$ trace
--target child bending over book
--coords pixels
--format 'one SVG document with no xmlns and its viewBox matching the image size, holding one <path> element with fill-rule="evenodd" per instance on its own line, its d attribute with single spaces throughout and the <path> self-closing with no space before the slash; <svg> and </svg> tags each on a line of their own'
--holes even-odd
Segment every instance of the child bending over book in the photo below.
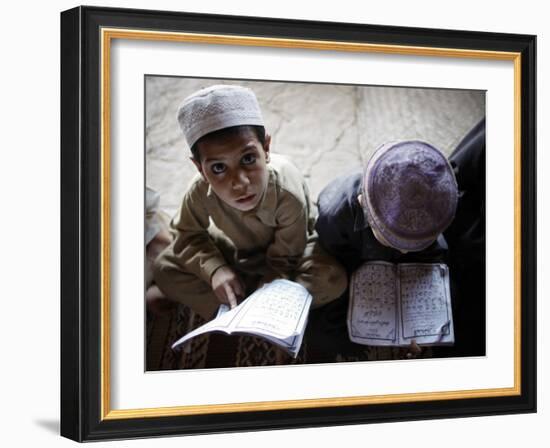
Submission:
<svg viewBox="0 0 550 448">
<path fill-rule="evenodd" d="M 434 262 L 445 261 L 447 245 L 442 233 L 453 221 L 458 199 L 457 183 L 451 165 L 440 151 L 428 144 L 416 140 L 382 145 L 373 155 L 364 169 L 350 176 L 338 178 L 322 190 L 319 196 L 319 216 L 316 227 L 321 243 L 326 250 L 341 260 L 349 274 L 366 261 L 410 262 Z"/>
<path fill-rule="evenodd" d="M 367 261 L 382 261 L 394 263 L 430 263 L 445 262 L 448 248 L 442 233 L 453 221 L 458 199 L 457 183 L 451 165 L 441 152 L 429 144 L 417 140 L 384 144 L 373 154 L 366 167 L 351 175 L 335 179 L 321 191 L 318 202 L 319 212 L 316 228 L 323 248 L 338 259 L 345 267 L 349 276 Z M 339 301 L 328 305 L 321 316 L 321 325 L 330 333 L 330 322 L 340 328 L 340 333 L 344 334 L 348 296 Z"/>
<path fill-rule="evenodd" d="M 314 228 L 314 216 L 305 182 L 299 171 L 287 158 L 270 153 L 271 136 L 265 132 L 264 122 L 258 102 L 252 90 L 239 86 L 218 85 L 198 91 L 184 100 L 178 111 L 177 118 L 192 153 L 192 160 L 199 172 L 192 180 L 184 197 L 178 214 L 172 222 L 175 239 L 156 261 L 154 271 L 155 282 L 162 293 L 170 299 L 185 304 L 206 319 L 210 319 L 222 302 L 236 307 L 238 301 L 262 285 L 278 278 L 292 279 L 306 287 L 313 297 L 313 307 L 323 305 L 339 297 L 347 287 L 346 273 L 336 260 L 324 252 L 318 243 Z"/>
</svg>

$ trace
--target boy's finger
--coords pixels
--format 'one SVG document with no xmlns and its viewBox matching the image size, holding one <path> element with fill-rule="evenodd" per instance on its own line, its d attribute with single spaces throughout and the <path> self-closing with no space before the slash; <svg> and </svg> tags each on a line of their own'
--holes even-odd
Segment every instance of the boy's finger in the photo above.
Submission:
<svg viewBox="0 0 550 448">
<path fill-rule="evenodd" d="M 218 289 L 213 290 L 215 295 L 218 299 L 220 302 L 225 303 L 226 301 L 226 297 L 225 290 L 221 288 L 216 288 Z"/>
<path fill-rule="evenodd" d="M 422 351 L 421 347 L 416 343 L 416 340 L 412 340 L 411 343 L 411 352 L 416 355 L 420 354 Z"/>
<path fill-rule="evenodd" d="M 244 297 L 244 289 L 242 283 L 238 277 L 234 283 L 233 281 L 233 288 L 236 295 L 237 296 L 240 298 Z"/>
<path fill-rule="evenodd" d="M 228 301 L 231 308 L 235 308 L 237 305 L 237 300 L 234 292 L 232 287 L 228 284 L 225 284 L 225 289 Z"/>
</svg>

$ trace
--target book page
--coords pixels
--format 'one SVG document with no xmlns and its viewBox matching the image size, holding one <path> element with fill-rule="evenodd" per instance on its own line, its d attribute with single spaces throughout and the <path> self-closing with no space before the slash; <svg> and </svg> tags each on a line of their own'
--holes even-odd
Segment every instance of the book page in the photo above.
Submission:
<svg viewBox="0 0 550 448">
<path fill-rule="evenodd" d="M 228 305 L 221 304 L 219 308 L 216 317 L 212 320 L 185 335 L 172 344 L 171 348 L 174 349 L 194 337 L 212 331 L 221 331 L 230 334 L 230 326 L 235 316 L 239 311 L 239 307 L 231 309 Z"/>
<path fill-rule="evenodd" d="M 308 291 L 302 286 L 297 283 L 280 279 L 265 285 L 250 296 L 245 305 L 232 326 L 232 331 L 246 332 L 254 334 L 267 334 L 283 340 L 301 333 L 305 325 L 312 298 Z"/>
<path fill-rule="evenodd" d="M 350 302 L 348 312 L 348 330 L 350 338 L 353 342 L 369 345 L 395 345 L 397 341 L 397 327 L 396 266 L 390 263 L 380 262 L 368 262 L 359 267 L 353 274 L 350 287 Z"/>
<path fill-rule="evenodd" d="M 418 344 L 441 344 L 454 342 L 448 268 L 443 264 L 401 264 L 399 268 L 400 274 L 399 279 L 401 303 L 401 336 L 405 345 L 414 339 Z"/>
<path fill-rule="evenodd" d="M 300 347 L 312 298 L 308 291 L 301 285 L 291 281 L 279 279 L 268 284 L 256 291 L 235 308 L 231 309 L 226 305 L 220 305 L 216 317 L 210 321 L 180 338 L 171 346 L 174 349 L 196 336 L 213 331 L 220 331 L 230 334 L 238 332 L 266 337 L 270 341 L 287 349 L 291 355 L 296 356 Z"/>
</svg>

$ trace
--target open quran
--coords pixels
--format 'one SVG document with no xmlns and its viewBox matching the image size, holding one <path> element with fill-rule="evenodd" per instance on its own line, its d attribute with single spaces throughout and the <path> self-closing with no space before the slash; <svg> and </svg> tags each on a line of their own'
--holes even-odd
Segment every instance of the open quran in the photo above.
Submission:
<svg viewBox="0 0 550 448">
<path fill-rule="evenodd" d="M 454 343 L 454 331 L 451 304 L 448 267 L 444 264 L 409 263 L 397 264 L 378 262 L 366 262 L 353 273 L 351 281 L 347 325 L 351 341 L 361 344 L 379 346 L 407 346 L 414 340 L 417 344 L 430 345 L 449 345 Z"/>
<path fill-rule="evenodd" d="M 264 338 L 286 350 L 291 356 L 296 357 L 301 347 L 312 297 L 306 289 L 297 283 L 287 280 L 277 279 L 257 290 L 236 307 L 231 309 L 226 305 L 221 305 L 215 318 L 176 341 L 171 347 L 175 349 L 194 337 L 209 332 L 222 332 L 228 334 L 247 334 Z"/>
</svg>

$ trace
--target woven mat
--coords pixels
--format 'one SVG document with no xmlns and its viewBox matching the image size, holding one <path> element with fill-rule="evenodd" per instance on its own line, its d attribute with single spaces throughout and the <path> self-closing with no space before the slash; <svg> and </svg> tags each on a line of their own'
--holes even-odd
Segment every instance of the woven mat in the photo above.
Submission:
<svg viewBox="0 0 550 448">
<path fill-rule="evenodd" d="M 180 305 L 170 313 L 161 317 L 147 315 L 147 342 L 146 355 L 148 371 L 167 370 L 258 366 L 325 363 L 404 359 L 407 353 L 407 349 L 390 347 L 362 347 L 351 350 L 328 352 L 306 333 L 298 356 L 294 359 L 273 344 L 261 338 L 243 335 L 229 336 L 217 333 L 210 333 L 193 338 L 189 343 L 189 349 L 173 351 L 169 346 L 183 335 L 206 322 L 184 305 Z M 425 348 L 421 357 L 432 357 L 431 348 Z"/>
</svg>

